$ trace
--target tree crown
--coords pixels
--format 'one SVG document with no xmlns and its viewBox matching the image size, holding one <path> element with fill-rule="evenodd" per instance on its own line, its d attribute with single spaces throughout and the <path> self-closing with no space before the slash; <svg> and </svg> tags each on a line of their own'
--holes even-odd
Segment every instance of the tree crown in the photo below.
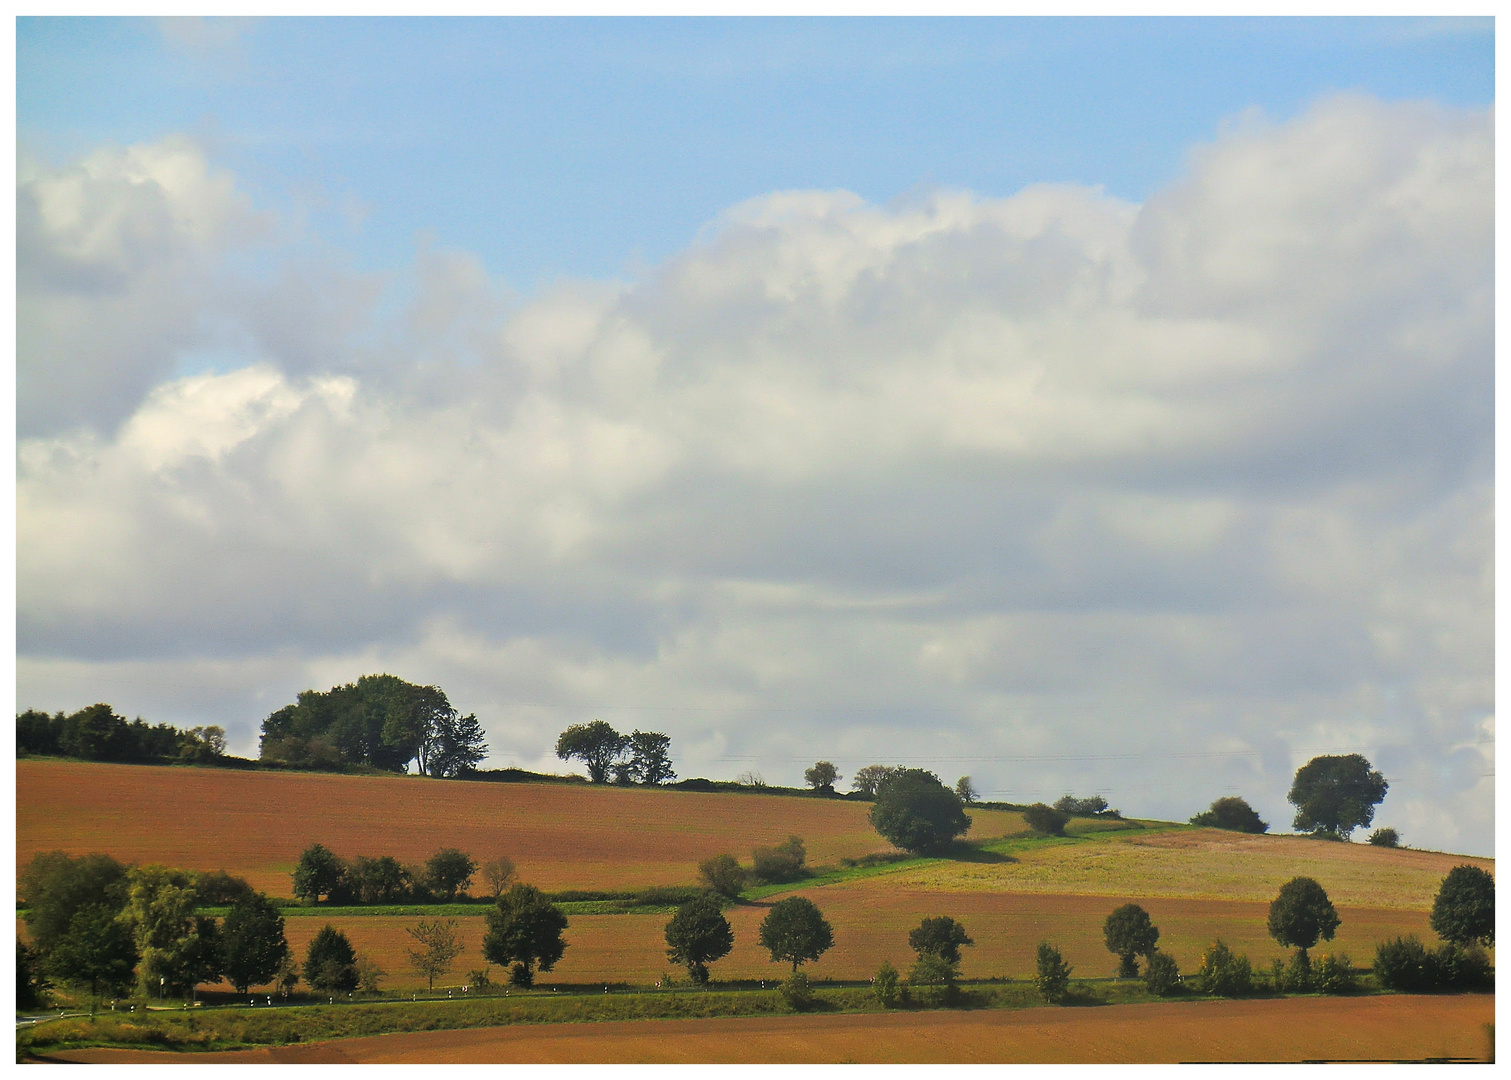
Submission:
<svg viewBox="0 0 1511 1080">
<path fill-rule="evenodd" d="M 1315 945 L 1319 939 L 1332 940 L 1341 920 L 1322 886 L 1312 878 L 1296 877 L 1284 884 L 1269 909 L 1268 922 L 1269 934 L 1280 944 L 1306 950 Z"/>
<path fill-rule="evenodd" d="M 1292 826 L 1300 831 L 1336 835 L 1345 839 L 1355 828 L 1367 826 L 1373 821 L 1375 807 L 1386 795 L 1389 785 L 1381 773 L 1372 769 L 1367 759 L 1357 754 L 1315 757 L 1298 770 L 1287 798 L 1298 809 Z"/>
</svg>

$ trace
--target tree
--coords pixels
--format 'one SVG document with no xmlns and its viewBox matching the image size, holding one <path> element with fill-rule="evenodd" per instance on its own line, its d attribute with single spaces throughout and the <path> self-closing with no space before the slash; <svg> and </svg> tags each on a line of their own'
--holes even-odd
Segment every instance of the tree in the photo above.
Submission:
<svg viewBox="0 0 1511 1080">
<path fill-rule="evenodd" d="M 46 992 L 50 985 L 42 972 L 42 957 L 38 952 L 29 948 L 18 936 L 17 941 L 17 990 L 16 1005 L 18 1010 L 28 1010 L 41 1007 L 46 999 Z"/>
<path fill-rule="evenodd" d="M 513 860 L 506 856 L 498 856 L 481 867 L 482 878 L 487 884 L 490 895 L 496 900 L 505 891 L 515 878 L 516 870 Z"/>
<path fill-rule="evenodd" d="M 1366 827 L 1372 822 L 1375 808 L 1386 795 L 1389 785 L 1381 773 L 1372 769 L 1369 762 L 1361 754 L 1316 757 L 1298 770 L 1287 798 L 1298 809 L 1292 826 L 1300 831 L 1346 839 L 1356 827 Z"/>
<path fill-rule="evenodd" d="M 187 873 L 156 864 L 132 868 L 127 875 L 126 904 L 119 918 L 130 928 L 139 957 L 138 980 L 142 992 L 185 994 L 202 981 L 219 981 L 221 960 L 218 928 L 212 918 L 194 916 L 198 899 Z"/>
<path fill-rule="evenodd" d="M 1297 959 L 1299 967 L 1304 970 L 1309 966 L 1308 950 L 1320 939 L 1331 941 L 1341 921 L 1325 891 L 1315 880 L 1307 877 L 1296 877 L 1284 884 L 1269 909 L 1268 928 L 1270 934 L 1280 945 L 1298 948 Z"/>
<path fill-rule="evenodd" d="M 712 896 L 704 895 L 682 904 L 665 927 L 668 959 L 686 966 L 690 977 L 697 984 L 707 984 L 709 976 L 707 965 L 728 955 L 733 945 L 733 932 L 718 903 Z"/>
<path fill-rule="evenodd" d="M 892 1008 L 897 1004 L 900 998 L 899 974 L 889 960 L 884 960 L 873 980 L 873 991 L 879 1003 L 885 1008 Z"/>
<path fill-rule="evenodd" d="M 114 914 L 124 906 L 126 867 L 108 855 L 90 854 L 75 858 L 62 851 L 37 853 L 18 877 L 18 893 L 25 901 L 26 911 L 23 917 L 34 945 L 45 958 L 66 934 L 73 917 L 86 907 L 106 907 Z"/>
<path fill-rule="evenodd" d="M 628 738 L 615 731 L 608 723 L 595 719 L 591 724 L 570 726 L 559 736 L 555 751 L 559 759 L 566 760 L 574 758 L 581 760 L 587 767 L 591 782 L 602 783 L 608 781 L 610 769 L 627 744 Z"/>
<path fill-rule="evenodd" d="M 1068 995 L 1069 981 L 1073 968 L 1065 962 L 1058 948 L 1046 942 L 1042 942 L 1037 946 L 1036 957 L 1036 971 L 1034 982 L 1037 990 L 1046 1001 L 1052 1003 L 1062 1002 Z"/>
<path fill-rule="evenodd" d="M 969 775 L 959 777 L 954 789 L 955 793 L 965 805 L 972 805 L 979 800 L 979 792 L 973 784 Z"/>
<path fill-rule="evenodd" d="M 1246 955 L 1233 953 L 1219 938 L 1206 948 L 1197 975 L 1197 983 L 1203 993 L 1216 996 L 1239 996 L 1252 990 L 1252 968 Z"/>
<path fill-rule="evenodd" d="M 1165 997 L 1173 993 L 1179 984 L 1179 974 L 1177 962 L 1172 956 L 1163 952 L 1155 951 L 1149 956 L 1145 967 L 1144 978 L 1147 989 L 1156 996 Z"/>
<path fill-rule="evenodd" d="M 299 977 L 299 966 L 293 956 L 291 951 L 280 964 L 273 977 L 273 982 L 278 989 L 282 997 L 287 998 L 289 994 L 297 984 Z"/>
<path fill-rule="evenodd" d="M 786 842 L 774 847 L 757 847 L 752 852 L 754 877 L 768 883 L 781 883 L 801 880 L 808 875 L 805 864 L 806 852 L 802 838 L 790 835 Z"/>
<path fill-rule="evenodd" d="M 857 770 L 852 779 L 852 791 L 869 798 L 875 798 L 882 783 L 901 771 L 901 767 L 870 765 Z"/>
<path fill-rule="evenodd" d="M 625 765 L 627 781 L 644 785 L 659 785 L 676 779 L 669 754 L 670 738 L 665 734 L 635 730 L 628 738 L 626 745 L 630 758 Z"/>
<path fill-rule="evenodd" d="M 1036 803 L 1024 811 L 1025 822 L 1032 830 L 1046 835 L 1063 836 L 1065 826 L 1068 822 L 1069 815 L 1043 803 Z"/>
<path fill-rule="evenodd" d="M 347 871 L 346 884 L 359 904 L 390 904 L 400 902 L 408 898 L 415 883 L 413 875 L 392 856 L 360 857 L 353 860 Z"/>
<path fill-rule="evenodd" d="M 829 795 L 834 795 L 834 786 L 841 777 L 832 763 L 827 761 L 817 761 L 815 765 L 804 771 L 805 782 L 816 791 Z"/>
<path fill-rule="evenodd" d="M 307 848 L 301 855 L 293 873 L 293 893 L 296 898 L 311 904 L 318 903 L 322 897 L 328 898 L 342 889 L 346 873 L 346 867 L 343 861 L 322 845 L 317 843 Z"/>
<path fill-rule="evenodd" d="M 1468 865 L 1462 865 L 1452 869 L 1443 881 L 1434 902 L 1430 918 L 1430 926 L 1443 940 L 1461 946 L 1480 944 L 1489 946 L 1494 944 L 1494 879 L 1486 870 Z"/>
<path fill-rule="evenodd" d="M 470 856 L 456 849 L 444 848 L 430 857 L 426 864 L 425 879 L 430 888 L 445 901 L 452 901 L 469 887 L 478 866 Z"/>
<path fill-rule="evenodd" d="M 561 936 L 568 925 L 567 917 L 536 888 L 526 884 L 516 884 L 498 899 L 496 907 L 486 914 L 487 931 L 483 943 L 484 959 L 503 965 L 512 965 L 511 982 L 525 988 L 533 985 L 535 969 L 549 972 L 560 959 L 568 945 Z"/>
<path fill-rule="evenodd" d="M 1264 834 L 1269 827 L 1243 798 L 1233 796 L 1219 798 L 1213 802 L 1208 810 L 1198 814 L 1190 819 L 1192 824 L 1199 826 L 1253 834 Z"/>
<path fill-rule="evenodd" d="M 1388 848 L 1397 848 L 1401 847 L 1399 834 L 1396 829 L 1389 827 L 1374 829 L 1367 841 L 1370 845 Z"/>
<path fill-rule="evenodd" d="M 223 870 L 193 873 L 190 878 L 198 900 L 202 905 L 219 906 L 231 906 L 243 899 L 254 895 L 255 891 L 245 879 L 231 875 Z"/>
<path fill-rule="evenodd" d="M 973 941 L 966 933 L 962 924 L 948 916 L 925 917 L 918 927 L 909 932 L 908 945 L 921 956 L 930 955 L 940 957 L 952 965 L 958 965 L 961 961 L 960 947 L 974 945 Z"/>
<path fill-rule="evenodd" d="M 833 945 L 832 928 L 815 904 L 805 897 L 797 896 L 781 900 L 774 904 L 760 925 L 759 934 L 760 944 L 769 951 L 773 962 L 790 961 L 795 974 L 800 963 L 817 959 Z"/>
<path fill-rule="evenodd" d="M 309 944 L 303 969 L 303 978 L 313 989 L 326 992 L 353 992 L 359 985 L 356 953 L 347 937 L 328 923 L 315 936 Z"/>
<path fill-rule="evenodd" d="M 427 977 L 429 989 L 433 989 L 435 977 L 446 973 L 463 950 L 455 919 L 436 920 L 422 920 L 413 927 L 406 928 L 406 933 L 422 947 L 417 949 L 411 948 L 407 952 L 411 966 L 416 972 Z"/>
<path fill-rule="evenodd" d="M 897 772 L 880 785 L 870 816 L 870 821 L 880 834 L 898 847 L 917 854 L 940 854 L 947 850 L 956 837 L 968 831 L 970 822 L 959 796 L 945 787 L 935 774 L 922 769 L 906 769 Z"/>
<path fill-rule="evenodd" d="M 95 1000 L 103 990 L 123 990 L 131 984 L 138 956 L 130 930 L 117 917 L 116 912 L 106 905 L 89 905 L 75 912 L 66 929 L 47 957 L 47 969 L 64 983 L 89 987 L 92 1014 Z"/>
<path fill-rule="evenodd" d="M 1054 808 L 1070 816 L 1096 816 L 1104 814 L 1108 809 L 1108 804 L 1104 797 L 1098 795 L 1085 798 L 1079 798 L 1066 794 L 1054 803 Z"/>
<path fill-rule="evenodd" d="M 452 778 L 472 772 L 487 757 L 487 747 L 483 730 L 475 715 L 460 716 L 452 709 L 435 716 L 434 724 L 424 743 L 424 771 L 430 776 Z"/>
<path fill-rule="evenodd" d="M 1129 903 L 1116 908 L 1104 922 L 1104 938 L 1107 950 L 1119 956 L 1119 978 L 1132 978 L 1138 975 L 1137 956 L 1152 957 L 1160 934 L 1145 910 L 1137 904 Z"/>
<path fill-rule="evenodd" d="M 730 854 L 719 854 L 699 863 L 699 878 L 713 892 L 730 899 L 736 899 L 747 883 L 749 874 Z"/>
<path fill-rule="evenodd" d="M 456 716 L 440 687 L 414 685 L 392 675 L 363 675 L 357 682 L 322 692 L 311 690 L 300 693 L 296 703 L 277 710 L 262 722 L 261 757 L 304 767 L 338 767 L 343 764 L 363 764 L 404 773 L 413 760 L 422 774 L 430 768 L 428 758 L 438 724 Z"/>
<path fill-rule="evenodd" d="M 273 980 L 291 953 L 285 935 L 285 923 L 277 907 L 263 894 L 255 893 L 237 901 L 225 917 L 220 933 L 223 960 L 222 973 L 238 992 L 246 992 L 250 986 L 263 984 Z"/>
<path fill-rule="evenodd" d="M 358 990 L 365 992 L 377 992 L 380 988 L 381 980 L 388 972 L 367 956 L 359 956 L 355 962 Z"/>
</svg>

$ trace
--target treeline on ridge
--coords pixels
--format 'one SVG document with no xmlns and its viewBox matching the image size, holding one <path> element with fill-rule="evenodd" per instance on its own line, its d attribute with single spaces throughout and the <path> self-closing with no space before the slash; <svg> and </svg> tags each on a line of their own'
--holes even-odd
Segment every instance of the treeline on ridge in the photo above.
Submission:
<svg viewBox="0 0 1511 1080">
<path fill-rule="evenodd" d="M 181 729 L 165 723 L 150 725 L 139 717 L 130 722 L 114 712 L 109 704 L 97 703 L 67 715 L 61 711 L 51 715 L 31 708 L 16 716 L 17 755 L 63 756 L 92 761 L 158 763 L 175 761 L 208 762 L 225 756 L 225 734 L 221 727 L 212 725 Z"/>
</svg>

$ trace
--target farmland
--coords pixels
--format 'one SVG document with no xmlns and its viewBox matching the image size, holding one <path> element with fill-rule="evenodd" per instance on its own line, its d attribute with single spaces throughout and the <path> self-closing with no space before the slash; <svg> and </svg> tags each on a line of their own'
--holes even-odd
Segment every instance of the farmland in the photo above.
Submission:
<svg viewBox="0 0 1511 1080">
<path fill-rule="evenodd" d="M 396 1063 L 799 1062 L 1087 1062 L 1270 1061 L 1465 1058 L 1483 1060 L 1488 1048 L 1484 1025 L 1493 1021 L 1493 997 L 1387 997 L 1121 1005 L 1102 1008 L 923 1013 L 905 1019 L 885 1013 L 513 1026 L 456 1031 L 426 1031 L 206 1055 L 205 1061 L 232 1063 Z M 52 1052 L 55 1060 L 106 1063 L 183 1062 L 183 1054 L 92 1049 Z"/>
<path fill-rule="evenodd" d="M 724 850 L 748 859 L 751 846 L 776 844 L 795 834 L 804 838 L 812 865 L 891 848 L 867 823 L 867 803 L 775 796 L 658 791 L 581 785 L 505 784 L 403 777 L 236 771 L 22 759 L 17 764 L 17 866 L 39 851 L 106 852 L 125 862 L 159 862 L 189 870 L 225 869 L 271 895 L 289 895 L 292 868 L 301 850 L 318 841 L 343 856 L 389 854 L 405 862 L 421 862 L 441 846 L 457 847 L 483 860 L 502 853 L 514 859 L 522 879 L 543 888 L 628 888 L 695 881 L 697 861 Z M 995 837 L 1022 829 L 1019 814 L 977 810 L 974 835 Z"/>
</svg>

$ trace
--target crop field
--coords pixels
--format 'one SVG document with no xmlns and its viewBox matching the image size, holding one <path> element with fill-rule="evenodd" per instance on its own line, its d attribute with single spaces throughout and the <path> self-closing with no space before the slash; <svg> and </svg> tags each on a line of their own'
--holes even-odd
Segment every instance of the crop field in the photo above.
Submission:
<svg viewBox="0 0 1511 1080">
<path fill-rule="evenodd" d="M 1403 997 L 1399 996 L 1122 1005 L 1091 1009 L 1049 1009 L 883 1013 L 539 1025 L 409 1033 L 207 1055 L 194 1061 L 234 1063 L 516 1063 L 963 1062 L 999 1063 L 1361 1060 L 1449 1058 L 1484 1059 L 1490 1046 L 1483 1026 L 1494 1019 L 1493 996 Z M 54 1052 L 53 1059 L 100 1063 L 184 1062 L 183 1054 L 99 1049 Z"/>
<path fill-rule="evenodd" d="M 699 860 L 724 851 L 748 861 L 752 846 L 776 844 L 793 835 L 804 837 L 810 865 L 891 849 L 866 821 L 870 804 L 798 797 L 658 791 L 579 785 L 507 784 L 394 777 L 264 772 L 24 760 L 17 762 L 17 867 L 40 851 L 105 852 L 125 862 L 156 862 L 193 870 L 225 869 L 271 895 L 289 896 L 292 867 L 303 848 L 318 841 L 343 856 L 391 854 L 406 862 L 421 862 L 440 847 L 456 847 L 483 861 L 500 854 L 514 858 L 521 879 L 543 888 L 626 888 L 694 882 Z M 1020 814 L 973 810 L 976 837 L 1004 836 L 1023 829 Z"/>
<path fill-rule="evenodd" d="M 942 891 L 1041 892 L 1133 898 L 1177 897 L 1269 902 L 1284 882 L 1298 875 L 1313 877 L 1324 885 L 1335 904 L 1428 911 L 1444 876 L 1456 865 L 1470 864 L 1494 873 L 1494 860 L 1433 852 L 1380 848 L 1358 843 L 1338 843 L 1291 836 L 1249 835 L 1210 829 L 1101 833 L 1094 839 L 1001 844 L 1007 855 L 1003 862 L 946 862 L 908 870 L 889 881 L 892 888 Z"/>
</svg>

